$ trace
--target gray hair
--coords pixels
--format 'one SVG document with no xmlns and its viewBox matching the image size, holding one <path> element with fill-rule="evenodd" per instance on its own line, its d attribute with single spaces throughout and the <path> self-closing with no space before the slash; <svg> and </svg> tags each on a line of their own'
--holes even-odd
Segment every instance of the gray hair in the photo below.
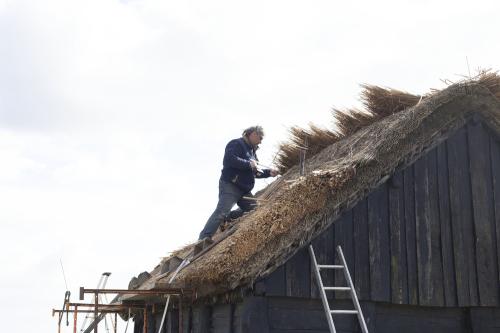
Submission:
<svg viewBox="0 0 500 333">
<path fill-rule="evenodd" d="M 254 132 L 261 136 L 264 136 L 264 131 L 262 126 L 256 125 L 257 126 L 252 126 L 247 128 L 243 131 L 242 136 L 248 136 Z"/>
</svg>

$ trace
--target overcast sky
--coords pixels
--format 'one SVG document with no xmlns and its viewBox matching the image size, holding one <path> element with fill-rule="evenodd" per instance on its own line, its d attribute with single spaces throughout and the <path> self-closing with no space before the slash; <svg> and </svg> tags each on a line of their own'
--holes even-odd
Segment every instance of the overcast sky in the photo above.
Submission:
<svg viewBox="0 0 500 333">
<path fill-rule="evenodd" d="M 267 132 L 259 154 L 264 163 L 271 163 L 278 143 L 286 138 L 286 128 L 292 124 L 305 125 L 309 122 L 331 127 L 330 108 L 358 105 L 359 83 L 372 83 L 420 93 L 444 86 L 440 79 L 459 79 L 458 74 L 468 74 L 466 56 L 472 71 L 478 67 L 500 69 L 500 45 L 498 41 L 500 5 L 499 1 L 290 1 L 267 1 L 63 0 L 0 0 L 0 237 L 2 331 L 9 332 L 56 332 L 56 319 L 51 317 L 51 308 L 61 306 L 66 288 L 60 265 L 62 259 L 73 301 L 77 301 L 79 286 L 95 287 L 102 271 L 112 271 L 108 287 L 126 288 L 131 277 L 152 268 L 169 252 L 195 239 L 216 204 L 218 180 L 225 143 L 251 124 L 262 124 Z"/>
</svg>

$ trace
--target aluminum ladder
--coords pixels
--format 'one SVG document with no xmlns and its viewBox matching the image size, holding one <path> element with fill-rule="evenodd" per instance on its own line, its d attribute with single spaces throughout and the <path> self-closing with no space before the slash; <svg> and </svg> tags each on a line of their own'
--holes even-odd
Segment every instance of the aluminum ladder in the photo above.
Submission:
<svg viewBox="0 0 500 333">
<path fill-rule="evenodd" d="M 309 244 L 309 251 L 314 267 L 314 271 L 320 292 L 321 297 L 327 320 L 330 332 L 332 333 L 336 333 L 336 329 L 332 317 L 335 314 L 356 314 L 362 331 L 364 333 L 369 333 L 366 324 L 350 274 L 340 244 L 337 248 L 337 253 L 341 261 L 341 265 L 319 265 L 317 262 L 313 247 Z M 331 310 L 326 294 L 326 291 L 350 291 L 351 296 L 355 309 L 353 310 Z M 343 270 L 344 275 L 348 285 L 347 287 L 329 286 L 325 287 L 323 284 L 320 272 L 326 269 L 331 269 L 335 270 L 339 269 Z"/>
</svg>

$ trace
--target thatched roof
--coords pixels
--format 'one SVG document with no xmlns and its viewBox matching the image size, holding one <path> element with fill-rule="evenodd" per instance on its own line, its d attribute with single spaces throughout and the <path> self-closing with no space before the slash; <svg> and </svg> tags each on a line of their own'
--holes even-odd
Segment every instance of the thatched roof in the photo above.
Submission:
<svg viewBox="0 0 500 333">
<path fill-rule="evenodd" d="M 207 253 L 196 260 L 180 272 L 174 282 L 174 286 L 188 286 L 197 288 L 199 294 L 228 291 L 242 285 L 247 285 L 270 273 L 323 231 L 344 211 L 352 207 L 391 175 L 395 169 L 413 162 L 427 150 L 432 148 L 465 123 L 472 114 L 477 114 L 494 130 L 500 133 L 500 77 L 493 73 L 483 73 L 476 78 L 453 84 L 446 89 L 421 97 L 393 90 L 366 85 L 363 97 L 368 110 L 338 114 L 340 133 L 314 127 L 307 130 L 292 129 L 292 142 L 283 146 L 288 149 L 280 159 L 282 168 L 288 171 L 258 195 L 266 200 L 254 211 L 240 218 L 233 233 L 222 240 Z M 299 177 L 297 166 L 286 165 L 283 161 L 292 161 L 297 152 L 289 147 L 300 144 L 303 135 L 309 135 L 309 145 L 306 177 Z M 142 288 L 164 286 L 169 276 L 158 279 L 153 276 Z M 182 257 L 189 251 L 189 246 L 175 254 Z M 313 157 L 310 151 L 316 151 Z"/>
</svg>

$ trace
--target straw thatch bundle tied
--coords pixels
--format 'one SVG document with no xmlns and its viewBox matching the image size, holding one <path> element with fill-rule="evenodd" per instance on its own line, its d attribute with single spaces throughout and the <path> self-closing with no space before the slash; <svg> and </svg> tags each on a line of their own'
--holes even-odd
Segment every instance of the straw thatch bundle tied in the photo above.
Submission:
<svg viewBox="0 0 500 333">
<path fill-rule="evenodd" d="M 290 128 L 290 137 L 288 141 L 280 145 L 276 165 L 282 174 L 299 163 L 301 151 L 307 141 L 307 158 L 315 155 L 325 147 L 353 134 L 363 128 L 388 116 L 402 111 L 417 104 L 432 95 L 416 95 L 399 90 L 366 84 L 361 84 L 362 89 L 360 97 L 365 110 L 349 109 L 345 110 L 333 109 L 332 113 L 336 129 L 335 131 L 330 130 L 311 125 L 306 129 L 295 127 Z M 496 71 L 486 70 L 480 70 L 476 76 L 456 83 L 458 84 L 467 82 L 480 84 L 488 89 L 496 98 L 500 98 L 500 77 Z M 455 84 L 454 82 L 446 81 L 447 84 Z"/>
<path fill-rule="evenodd" d="M 332 113 L 337 129 L 336 131 L 331 131 L 311 124 L 308 129 L 297 127 L 291 127 L 289 141 L 280 145 L 276 164 L 282 173 L 299 163 L 301 151 L 307 144 L 307 157 L 309 158 L 315 155 L 327 146 L 332 144 L 347 136 L 351 135 L 360 129 L 384 117 L 403 110 L 408 107 L 416 105 L 422 97 L 397 90 L 364 84 L 361 98 L 366 110 L 359 110 L 355 109 L 347 110 L 342 110 L 334 109 Z"/>
<path fill-rule="evenodd" d="M 285 172 L 291 167 L 299 163 L 300 155 L 305 149 L 306 156 L 310 157 L 315 155 L 323 149 L 328 146 L 339 140 L 340 138 L 338 134 L 329 130 L 311 124 L 307 130 L 299 127 L 293 127 L 289 129 L 290 138 L 289 142 L 281 144 L 277 156 L 277 166 L 283 174 Z"/>
<path fill-rule="evenodd" d="M 349 136 L 353 134 L 360 129 L 372 123 L 375 119 L 374 114 L 362 110 L 356 109 L 349 109 L 345 110 L 335 109 L 332 111 L 332 115 L 335 120 L 335 124 L 341 137 L 345 137 Z"/>
<path fill-rule="evenodd" d="M 401 111 L 409 107 L 416 105 L 422 98 L 421 96 L 415 95 L 395 89 L 381 87 L 373 85 L 362 84 L 363 89 L 361 93 L 361 99 L 366 109 L 378 119 Z"/>
</svg>

